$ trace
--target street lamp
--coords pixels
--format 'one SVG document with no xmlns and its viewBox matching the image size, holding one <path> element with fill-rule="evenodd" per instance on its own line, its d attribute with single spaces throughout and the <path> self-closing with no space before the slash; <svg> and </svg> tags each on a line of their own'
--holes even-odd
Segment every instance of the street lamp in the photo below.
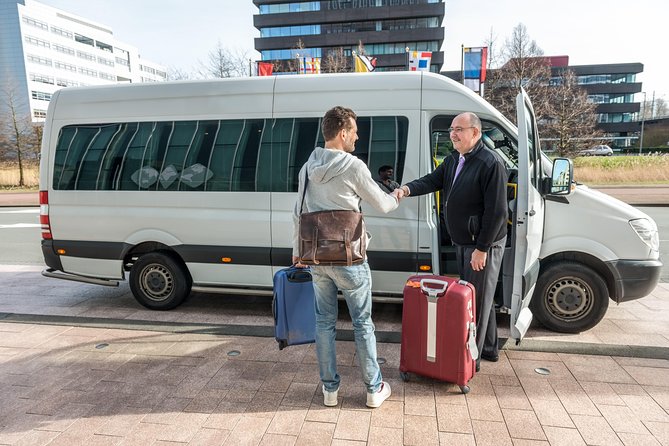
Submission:
<svg viewBox="0 0 669 446">
<path fill-rule="evenodd" d="M 644 97 L 642 108 L 641 125 L 641 129 L 639 143 L 639 154 L 641 155 L 642 152 L 643 142 L 644 125 L 645 121 L 646 101 L 646 92 L 642 92 Z"/>
</svg>

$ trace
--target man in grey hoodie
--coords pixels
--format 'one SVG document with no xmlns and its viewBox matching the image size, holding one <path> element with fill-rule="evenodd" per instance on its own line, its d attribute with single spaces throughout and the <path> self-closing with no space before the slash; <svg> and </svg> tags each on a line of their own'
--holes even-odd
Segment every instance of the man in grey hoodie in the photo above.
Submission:
<svg viewBox="0 0 669 446">
<path fill-rule="evenodd" d="M 325 406 L 336 406 L 340 380 L 337 370 L 336 357 L 336 325 L 338 314 L 337 291 L 341 291 L 346 301 L 353 324 L 356 349 L 367 394 L 367 407 L 379 407 L 391 394 L 390 385 L 383 381 L 377 358 L 375 328 L 372 320 L 371 273 L 366 259 L 362 264 L 350 266 L 326 266 L 316 265 L 311 267 L 315 294 L 316 328 L 316 347 Z M 357 134 L 356 114 L 350 109 L 338 106 L 326 112 L 322 122 L 322 129 L 325 140 L 324 148 L 316 147 L 299 173 L 298 199 L 294 211 L 293 262 L 299 266 L 298 235 L 298 223 L 306 174 L 309 180 L 302 211 L 309 212 L 328 210 L 359 210 L 361 199 L 380 211 L 386 213 L 397 208 L 398 200 L 392 195 L 384 193 L 374 181 L 365 163 L 351 154 L 355 149 Z"/>
</svg>

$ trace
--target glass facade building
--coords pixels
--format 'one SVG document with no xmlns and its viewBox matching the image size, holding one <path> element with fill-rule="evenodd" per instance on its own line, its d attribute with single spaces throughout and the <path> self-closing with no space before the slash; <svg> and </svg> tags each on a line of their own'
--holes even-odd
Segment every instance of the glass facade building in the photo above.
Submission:
<svg viewBox="0 0 669 446">
<path fill-rule="evenodd" d="M 278 61 L 284 71 L 291 72 L 289 60 L 299 56 L 323 58 L 322 67 L 327 57 L 342 49 L 343 56 L 349 58 L 351 71 L 353 67 L 352 52 L 357 50 L 360 43 L 364 46 L 366 54 L 377 58 L 377 71 L 407 70 L 406 48 L 412 51 L 432 51 L 430 71 L 440 72 L 444 57 L 440 50 L 444 37 L 443 20 L 446 6 L 442 0 L 336 0 L 318 1 L 252 0 L 260 12 L 254 16 L 254 25 L 260 32 L 260 37 L 255 39 L 255 48 L 261 55 L 263 61 Z"/>
<path fill-rule="evenodd" d="M 49 102 L 55 91 L 64 87 L 107 84 L 122 82 L 149 82 L 166 80 L 166 68 L 141 58 L 137 48 L 116 39 L 110 27 L 31 0 L 0 0 L 0 77 L 4 83 L 3 89 L 11 92 L 12 105 L 19 116 L 30 116 L 34 122 L 44 121 Z M 8 98 L 0 98 L 0 113 L 4 113 Z"/>
</svg>

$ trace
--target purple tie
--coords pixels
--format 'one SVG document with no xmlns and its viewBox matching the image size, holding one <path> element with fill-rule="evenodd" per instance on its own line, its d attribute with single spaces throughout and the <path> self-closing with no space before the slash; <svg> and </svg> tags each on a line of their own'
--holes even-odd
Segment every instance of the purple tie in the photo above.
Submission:
<svg viewBox="0 0 669 446">
<path fill-rule="evenodd" d="M 453 181 L 453 185 L 458 176 L 461 171 L 465 161 L 465 157 L 461 155 L 460 154 Z"/>
</svg>

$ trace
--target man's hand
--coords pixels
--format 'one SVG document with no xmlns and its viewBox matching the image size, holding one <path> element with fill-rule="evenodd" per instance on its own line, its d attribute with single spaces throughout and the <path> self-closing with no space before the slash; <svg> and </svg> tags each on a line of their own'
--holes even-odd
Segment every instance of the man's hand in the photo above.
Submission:
<svg viewBox="0 0 669 446">
<path fill-rule="evenodd" d="M 299 257 L 295 256 L 292 256 L 292 260 L 293 266 L 294 266 L 298 268 L 306 268 L 309 266 L 299 262 Z"/>
<path fill-rule="evenodd" d="M 472 252 L 471 261 L 471 268 L 475 271 L 481 271 L 485 268 L 487 259 L 487 253 L 476 249 Z"/>
</svg>

